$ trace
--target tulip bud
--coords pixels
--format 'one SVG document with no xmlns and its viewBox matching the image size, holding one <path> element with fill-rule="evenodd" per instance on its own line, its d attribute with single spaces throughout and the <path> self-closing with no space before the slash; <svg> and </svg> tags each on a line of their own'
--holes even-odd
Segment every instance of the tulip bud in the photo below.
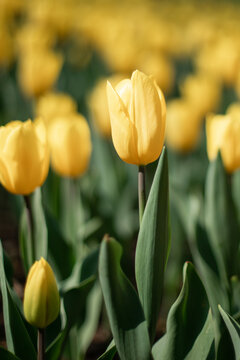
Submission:
<svg viewBox="0 0 240 360">
<path fill-rule="evenodd" d="M 213 77 L 208 74 L 204 73 L 196 73 L 198 74 L 188 76 L 183 83 L 181 87 L 181 92 L 185 99 L 187 99 L 193 106 L 196 112 L 198 112 L 200 116 L 205 117 L 207 113 L 212 111 L 216 111 L 221 98 L 222 90 L 219 82 Z"/>
<path fill-rule="evenodd" d="M 230 173 L 240 168 L 240 145 L 239 141 L 240 137 L 240 115 L 237 119 L 236 115 L 226 114 L 228 115 L 212 115 L 208 116 L 206 123 L 207 147 L 208 156 L 210 160 L 215 159 L 219 150 L 220 150 L 225 168 Z"/>
<path fill-rule="evenodd" d="M 47 136 L 45 127 L 42 121 L 39 119 L 33 123 L 30 119 L 26 122 L 16 121 L 11 122 L 5 126 L 0 127 L 0 181 L 5 188 L 11 193 L 25 195 L 32 193 L 37 187 L 41 186 L 47 177 L 49 166 L 49 150 L 47 142 Z"/>
<path fill-rule="evenodd" d="M 120 158 L 128 163 L 139 165 L 145 165 L 154 161 L 159 157 L 163 146 L 165 130 L 166 106 L 163 94 L 152 77 L 150 77 L 141 72 L 136 70 L 132 75 L 131 80 L 127 79 L 120 82 L 114 89 L 108 81 L 107 87 L 107 93 L 110 118 L 112 131 L 112 137 L 115 148 Z"/>
<path fill-rule="evenodd" d="M 192 150 L 196 145 L 199 139 L 200 132 L 202 123 L 201 121 L 201 117 L 199 114 L 189 101 L 182 99 L 172 100 L 172 101 L 168 103 L 167 123 L 166 132 L 166 139 L 167 145 L 176 151 L 183 152 L 187 152 Z"/>
<path fill-rule="evenodd" d="M 46 126 L 50 125 L 51 123 L 56 117 L 68 115 L 73 113 L 76 112 L 77 108 L 77 104 L 74 99 L 70 96 L 64 93 L 58 93 L 50 92 L 40 97 L 37 102 L 36 107 L 36 116 L 41 116 L 44 121 Z"/>
<path fill-rule="evenodd" d="M 63 176 L 76 177 L 84 173 L 88 166 L 90 158 L 92 145 L 91 147 L 90 131 L 88 124 L 84 117 L 81 115 L 76 113 L 63 117 L 56 118 L 48 129 L 48 136 L 51 154 L 51 164 L 54 170 L 59 174 Z"/>
<path fill-rule="evenodd" d="M 31 97 L 37 97 L 45 92 L 50 90 L 56 81 L 62 66 L 63 61 L 61 55 L 50 51 L 51 50 L 41 50 L 37 51 L 30 51 L 27 53 L 20 59 L 18 71 L 18 76 L 21 87 L 26 96 Z"/>
<path fill-rule="evenodd" d="M 54 274 L 49 264 L 45 259 L 41 258 L 40 260 L 35 262 L 30 269 L 27 279 L 24 294 L 24 301 L 23 305 L 24 313 L 26 320 L 32 325 L 37 327 L 41 329 L 46 327 L 54 321 L 57 317 L 59 313 L 60 307 L 60 299 L 56 281 Z"/>
</svg>

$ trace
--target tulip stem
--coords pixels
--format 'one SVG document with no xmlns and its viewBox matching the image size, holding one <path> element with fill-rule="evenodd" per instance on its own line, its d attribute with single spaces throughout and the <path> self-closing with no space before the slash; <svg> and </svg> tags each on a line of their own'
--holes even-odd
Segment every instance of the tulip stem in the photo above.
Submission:
<svg viewBox="0 0 240 360">
<path fill-rule="evenodd" d="M 45 358 L 45 330 L 39 328 L 38 331 L 38 355 L 37 360 L 44 360 Z"/>
<path fill-rule="evenodd" d="M 145 179 L 145 166 L 141 165 L 140 165 L 138 169 L 138 190 L 139 208 L 139 223 L 141 224 L 142 219 L 145 207 L 146 202 L 146 198 Z"/>
<path fill-rule="evenodd" d="M 30 195 L 25 195 L 24 198 L 27 214 L 28 228 L 30 236 L 31 241 L 30 244 L 30 259 L 29 259 L 31 264 L 29 265 L 32 265 L 35 260 L 35 250 L 34 231 L 34 226 L 33 211 L 31 202 Z"/>
</svg>

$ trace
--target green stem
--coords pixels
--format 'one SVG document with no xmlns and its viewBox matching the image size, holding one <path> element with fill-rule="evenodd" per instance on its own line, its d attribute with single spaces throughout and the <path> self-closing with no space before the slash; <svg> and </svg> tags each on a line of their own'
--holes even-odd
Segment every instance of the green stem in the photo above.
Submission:
<svg viewBox="0 0 240 360">
<path fill-rule="evenodd" d="M 36 259 L 35 247 L 34 230 L 34 223 L 32 206 L 31 202 L 30 195 L 25 195 L 24 198 L 27 214 L 28 228 L 30 236 L 31 241 L 30 246 L 30 253 L 31 265 Z"/>
<path fill-rule="evenodd" d="M 145 180 L 145 166 L 141 165 L 140 165 L 138 169 L 138 191 L 139 209 L 139 223 L 141 226 L 141 223 L 145 207 L 146 203 L 146 199 Z"/>
<path fill-rule="evenodd" d="M 45 330 L 43 329 L 38 329 L 38 355 L 37 360 L 44 360 L 45 358 Z"/>
</svg>

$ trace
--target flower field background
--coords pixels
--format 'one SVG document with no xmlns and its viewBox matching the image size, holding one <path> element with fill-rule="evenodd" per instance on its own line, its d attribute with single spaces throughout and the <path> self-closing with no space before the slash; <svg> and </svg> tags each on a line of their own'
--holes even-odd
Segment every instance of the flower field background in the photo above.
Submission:
<svg viewBox="0 0 240 360">
<path fill-rule="evenodd" d="M 147 1 L 21 0 L 1 0 L 0 6 L 0 237 L 2 245 L 0 251 L 1 314 L 0 323 L 0 359 L 37 359 L 37 328 L 46 327 L 45 345 L 46 359 L 87 359 L 170 360 L 240 359 L 240 353 L 240 63 L 240 4 L 236 1 Z M 50 323 L 39 327 L 31 312 L 37 302 L 28 295 L 26 309 L 22 306 L 27 275 L 33 263 L 42 257 L 47 260 L 54 274 L 60 296 L 60 313 L 57 299 L 49 303 L 55 307 Z M 48 291 L 41 288 L 36 293 L 47 295 Z M 41 324 L 44 310 L 40 309 Z"/>
</svg>

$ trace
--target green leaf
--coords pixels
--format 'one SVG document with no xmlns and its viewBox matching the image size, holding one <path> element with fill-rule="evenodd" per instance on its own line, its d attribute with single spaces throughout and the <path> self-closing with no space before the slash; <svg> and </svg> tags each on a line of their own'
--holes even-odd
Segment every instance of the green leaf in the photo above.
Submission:
<svg viewBox="0 0 240 360">
<path fill-rule="evenodd" d="M 116 240 L 105 237 L 100 247 L 99 270 L 99 277 L 104 299 L 109 320 L 115 343 L 121 360 L 147 360 L 150 356 L 150 343 L 147 329 L 147 325 L 139 299 L 132 285 L 121 269 L 120 262 L 122 251 L 120 244 Z"/>
<path fill-rule="evenodd" d="M 85 210 L 82 204 L 81 197 L 80 185 L 78 179 L 66 178 L 61 178 L 60 188 L 61 194 L 61 209 L 60 207 L 61 213 L 60 222 L 64 236 L 67 240 L 69 244 L 73 245 L 75 251 L 78 250 L 76 246 L 79 240 L 79 233 L 81 226 L 83 226 L 85 222 Z"/>
<path fill-rule="evenodd" d="M 206 197 L 205 216 L 207 229 L 213 252 L 217 262 L 219 272 L 223 283 L 227 288 L 229 285 L 229 279 L 232 275 L 236 275 L 237 273 L 239 259 L 238 255 L 239 239 L 239 234 L 240 230 L 239 228 L 236 210 L 233 202 L 231 193 L 230 182 L 227 176 L 222 163 L 221 157 L 219 152 L 217 159 L 210 163 L 207 175 L 206 186 Z"/>
<path fill-rule="evenodd" d="M 95 278 L 93 275 L 92 277 L 84 281 L 77 287 L 71 289 L 64 293 L 63 296 L 64 307 L 66 312 L 67 320 L 67 324 L 70 329 L 74 324 L 79 323 L 84 316 L 85 314 L 86 299 L 89 292 L 94 284 Z"/>
<path fill-rule="evenodd" d="M 0 348 L 0 356 L 1 360 L 20 360 L 19 357 L 16 356 L 10 352 L 8 350 L 1 347 Z M 22 359 L 24 359 L 23 357 Z"/>
<path fill-rule="evenodd" d="M 117 350 L 115 345 L 113 340 L 109 345 L 107 349 L 97 360 L 111 360 L 114 358 L 114 354 L 115 355 Z"/>
<path fill-rule="evenodd" d="M 32 235 L 30 232 L 29 225 L 28 212 L 25 205 L 24 206 L 20 222 L 20 235 L 19 233 L 21 253 L 26 274 L 29 270 L 34 261 L 39 259 L 42 257 L 47 259 L 48 241 L 47 227 L 46 224 L 45 217 L 42 205 L 41 188 L 37 188 L 33 194 L 29 195 L 29 198 L 31 205 L 33 220 L 34 231 L 33 235 L 35 252 L 34 259 L 31 253 L 32 243 Z"/>
<path fill-rule="evenodd" d="M 45 210 L 47 227 L 48 229 L 48 238 L 49 252 L 49 256 L 53 265 L 54 271 L 58 276 L 60 280 L 66 279 L 71 273 L 75 260 L 74 252 L 72 246 L 67 242 L 62 233 L 59 227 L 57 222 L 54 218 L 49 211 Z"/>
<path fill-rule="evenodd" d="M 48 347 L 46 350 L 45 356 L 46 360 L 58 360 L 62 350 L 63 344 L 68 333 L 67 327 L 65 327 L 65 328 L 57 337 Z"/>
<path fill-rule="evenodd" d="M 158 319 L 163 292 L 164 274 L 167 261 L 169 245 L 169 222 L 168 179 L 168 166 L 166 149 L 164 148 L 159 161 L 145 209 L 141 225 L 137 243 L 135 264 L 136 268 L 136 278 L 139 295 L 148 325 L 151 339 L 154 340 L 156 326 Z"/>
<path fill-rule="evenodd" d="M 94 286 L 90 291 L 86 300 L 86 305 L 83 323 L 82 323 L 77 332 L 78 340 L 79 357 L 84 358 L 85 353 L 90 345 L 95 334 L 96 333 L 102 308 L 102 294 L 100 286 L 98 282 L 95 282 Z"/>
<path fill-rule="evenodd" d="M 184 360 L 193 347 L 196 341 L 202 331 L 208 315 L 209 309 L 208 301 L 206 293 L 201 281 L 191 263 L 185 263 L 183 271 L 183 286 L 179 296 L 171 308 L 167 320 L 167 333 L 153 346 L 152 353 L 155 360 L 160 360 L 164 359 L 173 360 Z M 206 340 L 203 336 L 204 342 L 211 344 L 211 339 Z M 208 334 L 212 339 L 212 331 Z"/>
<path fill-rule="evenodd" d="M 210 310 L 204 326 L 203 327 L 192 348 L 188 354 L 185 358 L 185 360 L 202 360 L 211 359 L 214 357 L 211 351 L 213 352 L 214 350 L 214 333 L 212 315 Z"/>
<path fill-rule="evenodd" d="M 5 277 L 5 273 L 3 265 L 3 251 L 1 243 L 0 245 L 0 273 L 1 287 L 3 306 L 3 312 L 5 329 L 7 345 L 9 350 L 16 355 L 25 360 L 32 360 L 36 358 L 36 352 L 25 326 L 22 318 L 14 302 L 8 285 Z"/>
<path fill-rule="evenodd" d="M 202 277 L 205 288 L 207 293 L 213 316 L 215 335 L 215 341 L 217 345 L 221 337 L 221 322 L 220 315 L 218 309 L 218 303 L 228 309 L 230 308 L 229 295 L 226 289 L 223 285 L 220 279 L 216 263 L 209 241 L 207 234 L 205 230 L 200 224 L 196 224 L 195 233 L 190 244 L 192 254 L 197 267 Z"/>
<path fill-rule="evenodd" d="M 219 310 L 225 326 L 225 328 L 227 331 L 229 336 L 227 338 L 226 333 L 222 333 L 226 338 L 221 341 L 218 348 L 217 359 L 235 358 L 236 360 L 240 360 L 240 327 L 238 323 L 226 312 L 223 309 L 219 304 Z M 232 354 L 232 358 L 231 356 L 230 354 Z"/>
</svg>

